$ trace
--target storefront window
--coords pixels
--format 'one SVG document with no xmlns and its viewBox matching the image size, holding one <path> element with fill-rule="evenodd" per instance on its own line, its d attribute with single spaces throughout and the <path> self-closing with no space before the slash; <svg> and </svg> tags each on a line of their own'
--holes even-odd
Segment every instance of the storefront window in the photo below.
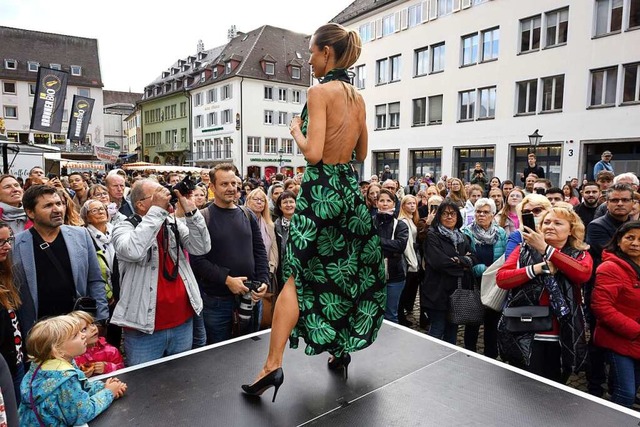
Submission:
<svg viewBox="0 0 640 427">
<path fill-rule="evenodd" d="M 473 171 L 477 162 L 480 164 L 488 181 L 494 174 L 494 159 L 495 147 L 474 147 L 472 148 L 461 148 L 456 150 L 456 153 L 458 177 L 465 182 L 470 182 L 473 177 Z"/>
<path fill-rule="evenodd" d="M 422 177 L 429 173 L 431 177 L 436 179 L 440 177 L 441 173 L 441 161 L 442 149 L 431 149 L 429 150 L 417 150 L 411 152 L 411 163 L 410 176 Z"/>
<path fill-rule="evenodd" d="M 554 145 L 544 145 L 540 146 L 535 149 L 536 159 L 536 164 L 544 169 L 545 173 L 545 178 L 550 180 L 553 186 L 561 186 L 559 182 L 561 171 L 561 161 L 562 145 L 558 144 Z M 527 146 L 521 146 L 519 147 L 513 147 L 514 153 L 513 157 L 514 159 L 515 170 L 511 172 L 512 179 L 517 186 L 522 186 L 524 185 L 521 179 L 521 174 L 528 165 L 527 158 L 528 154 L 534 150 Z"/>
</svg>

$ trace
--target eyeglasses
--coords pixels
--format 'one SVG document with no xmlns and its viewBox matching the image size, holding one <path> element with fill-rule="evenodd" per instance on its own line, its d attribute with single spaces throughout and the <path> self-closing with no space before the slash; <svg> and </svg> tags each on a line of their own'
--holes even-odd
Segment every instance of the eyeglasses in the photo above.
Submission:
<svg viewBox="0 0 640 427">
<path fill-rule="evenodd" d="M 544 211 L 545 211 L 545 209 L 541 207 L 536 207 L 530 210 L 526 209 L 521 210 L 523 214 L 533 213 L 534 215 L 538 215 Z"/>
<path fill-rule="evenodd" d="M 102 212 L 106 212 L 106 209 L 103 207 L 97 207 L 99 208 L 94 208 L 87 211 L 91 213 L 92 214 L 96 214 Z"/>
<path fill-rule="evenodd" d="M 138 202 L 140 202 L 148 199 L 153 197 L 153 193 L 152 195 L 147 196 L 138 200 Z"/>
<path fill-rule="evenodd" d="M 492 212 L 490 211 L 483 211 L 485 210 L 480 211 L 476 210 L 476 215 L 483 216 L 487 216 L 492 215 Z"/>
<path fill-rule="evenodd" d="M 456 215 L 457 215 L 455 211 L 443 211 L 441 215 L 443 217 L 456 217 Z"/>
<path fill-rule="evenodd" d="M 614 204 L 623 203 L 628 203 L 632 201 L 632 199 L 628 198 L 611 198 L 613 199 L 608 199 L 608 202 L 610 202 Z"/>
<path fill-rule="evenodd" d="M 6 245 L 7 244 L 13 245 L 15 238 L 12 236 L 7 239 L 1 239 L 0 242 L 0 247 L 2 247 Z"/>
<path fill-rule="evenodd" d="M 261 198 L 257 197 L 254 197 L 249 200 L 251 200 L 257 203 L 257 202 L 264 203 L 265 203 L 265 200 Z"/>
<path fill-rule="evenodd" d="M 108 196 L 108 193 L 104 192 L 97 193 L 97 192 L 92 196 L 97 197 L 101 197 Z"/>
</svg>

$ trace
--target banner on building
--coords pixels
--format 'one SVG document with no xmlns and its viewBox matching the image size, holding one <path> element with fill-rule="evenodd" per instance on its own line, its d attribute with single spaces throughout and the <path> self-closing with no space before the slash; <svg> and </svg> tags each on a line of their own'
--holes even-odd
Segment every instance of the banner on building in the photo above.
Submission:
<svg viewBox="0 0 640 427">
<path fill-rule="evenodd" d="M 0 119 L 0 141 L 6 141 L 8 140 L 6 130 L 4 119 L 1 116 Z"/>
<path fill-rule="evenodd" d="M 76 95 L 73 96 L 72 109 L 69 122 L 69 127 L 67 137 L 70 141 L 84 142 L 87 132 L 88 126 L 90 121 L 95 100 L 94 99 Z"/>
<path fill-rule="evenodd" d="M 31 119 L 30 129 L 44 132 L 55 133 L 60 133 L 62 125 L 68 78 L 68 73 L 44 67 L 39 67 Z"/>
<path fill-rule="evenodd" d="M 98 159 L 107 163 L 114 163 L 118 160 L 118 155 L 113 148 L 98 146 L 94 146 L 94 151 L 95 155 Z"/>
</svg>

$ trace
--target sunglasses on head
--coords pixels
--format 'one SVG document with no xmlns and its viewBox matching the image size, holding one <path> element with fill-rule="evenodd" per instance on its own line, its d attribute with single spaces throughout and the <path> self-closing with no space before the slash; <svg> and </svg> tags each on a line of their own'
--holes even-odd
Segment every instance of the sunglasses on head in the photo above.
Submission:
<svg viewBox="0 0 640 427">
<path fill-rule="evenodd" d="M 536 207 L 530 210 L 528 209 L 523 209 L 522 212 L 524 214 L 533 213 L 534 215 L 538 215 L 544 211 L 545 209 L 541 207 Z"/>
</svg>

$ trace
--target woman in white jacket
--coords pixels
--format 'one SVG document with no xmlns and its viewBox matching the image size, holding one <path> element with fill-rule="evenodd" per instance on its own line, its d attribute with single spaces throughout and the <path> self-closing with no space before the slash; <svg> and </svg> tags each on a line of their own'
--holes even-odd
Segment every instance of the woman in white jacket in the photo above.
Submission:
<svg viewBox="0 0 640 427">
<path fill-rule="evenodd" d="M 404 253 L 407 264 L 407 268 L 406 283 L 401 295 L 398 311 L 398 320 L 400 324 L 411 327 L 413 323 L 407 319 L 406 315 L 414 312 L 414 306 L 419 284 L 419 269 L 422 267 L 419 265 L 417 236 L 418 232 L 417 225 L 419 221 L 419 216 L 417 208 L 417 198 L 412 195 L 407 195 L 402 198 L 398 219 L 406 223 L 409 229 L 409 236 L 406 249 Z"/>
</svg>

